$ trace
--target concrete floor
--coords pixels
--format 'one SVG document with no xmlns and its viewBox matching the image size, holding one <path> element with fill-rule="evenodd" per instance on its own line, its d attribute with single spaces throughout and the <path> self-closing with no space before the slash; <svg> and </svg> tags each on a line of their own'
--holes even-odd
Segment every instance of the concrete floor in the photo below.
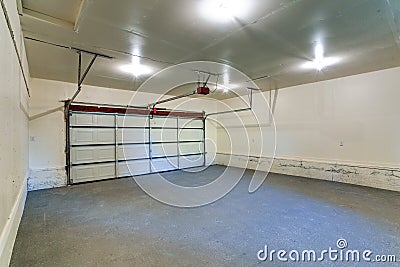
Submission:
<svg viewBox="0 0 400 267">
<path fill-rule="evenodd" d="M 400 193 L 289 176 L 270 174 L 262 187 L 254 195 L 247 192 L 251 171 L 246 171 L 244 178 L 232 192 L 222 199 L 205 207 L 189 209 L 171 207 L 160 203 L 147 196 L 131 179 L 120 179 L 49 190 L 30 192 L 16 241 L 10 266 L 256 266 L 285 265 L 280 262 L 259 262 L 256 253 L 266 245 L 271 249 L 300 250 L 308 249 L 321 250 L 336 247 L 337 238 L 346 238 L 349 249 L 369 249 L 378 254 L 396 254 L 400 261 Z M 221 166 L 214 166 L 201 173 L 172 172 L 165 174 L 169 179 L 182 185 L 199 184 L 214 179 L 225 169 Z M 325 261 L 315 266 L 354 265 Z M 296 263 L 295 266 L 309 266 L 309 263 Z M 355 266 L 367 266 L 364 262 Z"/>
</svg>

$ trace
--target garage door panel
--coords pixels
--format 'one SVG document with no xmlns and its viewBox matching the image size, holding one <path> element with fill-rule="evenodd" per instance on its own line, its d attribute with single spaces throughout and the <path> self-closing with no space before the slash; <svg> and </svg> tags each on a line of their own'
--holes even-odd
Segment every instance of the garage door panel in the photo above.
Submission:
<svg viewBox="0 0 400 267">
<path fill-rule="evenodd" d="M 110 163 L 106 164 L 95 164 L 91 165 L 73 166 L 71 169 L 71 179 L 72 177 L 74 183 L 84 182 L 98 180 L 114 178 L 115 176 L 115 167 L 114 163 Z"/>
<path fill-rule="evenodd" d="M 201 130 L 185 129 L 181 129 L 179 133 L 179 140 L 182 141 L 193 141 L 202 140 L 203 138 L 203 131 Z"/>
<path fill-rule="evenodd" d="M 148 125 L 148 117 L 146 116 L 134 116 L 130 115 L 122 116 L 122 115 L 117 117 L 117 123 L 118 127 L 147 127 Z"/>
<path fill-rule="evenodd" d="M 75 147 L 71 148 L 71 161 L 75 164 L 89 163 L 96 162 L 109 161 L 113 161 L 115 157 L 115 147 L 113 146 L 98 146 L 94 147 Z"/>
<path fill-rule="evenodd" d="M 177 157 L 175 157 L 173 158 L 154 159 L 151 161 L 152 171 L 153 172 L 161 172 L 165 171 L 174 170 L 178 168 L 178 161 Z"/>
<path fill-rule="evenodd" d="M 182 154 L 190 154 L 199 153 L 203 153 L 204 147 L 202 142 L 198 142 L 194 143 L 180 143 L 179 146 L 179 153 Z"/>
<path fill-rule="evenodd" d="M 119 177 L 130 176 L 145 174 L 151 173 L 150 172 L 150 160 L 135 160 L 137 161 L 120 162 L 118 165 L 118 171 Z"/>
<path fill-rule="evenodd" d="M 115 136 L 114 130 L 112 129 L 87 128 L 86 128 L 72 128 L 71 130 L 70 128 L 71 134 L 71 145 L 102 144 L 110 144 L 114 143 Z"/>
<path fill-rule="evenodd" d="M 136 145 L 123 145 L 118 147 L 118 160 L 135 159 L 144 158 L 148 158 L 149 156 L 149 146 L 144 144 L 140 144 Z"/>
<path fill-rule="evenodd" d="M 152 129 L 151 132 L 151 136 L 152 142 L 176 142 L 177 140 L 177 130 L 175 129 Z"/>
<path fill-rule="evenodd" d="M 117 137 L 118 143 L 141 143 L 148 142 L 148 129 L 119 129 L 117 133 Z"/>
<path fill-rule="evenodd" d="M 116 124 L 115 123 L 114 115 L 107 115 L 93 114 L 73 113 L 71 116 L 70 120 L 70 124 L 73 126 L 103 126 L 112 127 Z"/>
<path fill-rule="evenodd" d="M 184 169 L 185 168 L 198 167 L 203 165 L 204 163 L 204 159 L 203 155 L 195 155 L 193 156 L 182 156 L 179 158 L 180 168 Z"/>
<path fill-rule="evenodd" d="M 169 127 L 176 128 L 177 126 L 177 118 L 173 117 L 165 117 L 167 118 L 161 117 L 153 117 L 153 119 L 150 119 L 150 123 L 151 127 Z"/>
<path fill-rule="evenodd" d="M 187 119 L 179 118 L 179 128 L 203 128 L 203 121 L 199 119 Z"/>
<path fill-rule="evenodd" d="M 177 144 L 173 143 L 174 144 L 167 144 L 163 143 L 165 144 L 153 144 L 152 147 L 152 157 L 172 156 L 176 156 L 178 152 L 177 153 L 178 147 L 177 149 Z"/>
</svg>

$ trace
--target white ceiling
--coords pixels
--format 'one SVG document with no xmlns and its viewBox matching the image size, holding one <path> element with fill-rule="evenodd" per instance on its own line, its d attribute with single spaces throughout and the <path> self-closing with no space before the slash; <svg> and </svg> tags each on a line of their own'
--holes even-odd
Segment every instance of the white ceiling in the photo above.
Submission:
<svg viewBox="0 0 400 267">
<path fill-rule="evenodd" d="M 151 66 L 156 71 L 174 64 L 195 60 L 208 60 L 228 64 L 247 74 L 263 89 L 280 88 L 393 67 L 400 66 L 400 0 L 246 0 L 249 7 L 248 13 L 226 22 L 221 23 L 210 17 L 204 16 L 201 11 L 202 0 L 122 0 L 118 1 L 100 0 L 22 0 L 21 21 L 25 37 L 31 37 L 45 41 L 106 54 L 115 58 L 111 60 L 99 58 L 84 83 L 93 85 L 132 90 L 136 90 L 147 77 L 135 78 L 131 75 L 121 72 L 119 67 L 130 62 L 133 54 L 142 56 L 141 63 Z M 69 50 L 26 39 L 25 40 L 31 77 L 73 82 L 77 80 L 77 55 Z M 314 48 L 316 43 L 324 44 L 325 56 L 341 58 L 337 64 L 326 68 L 321 72 L 301 68 L 302 64 L 314 58 Z"/>
</svg>

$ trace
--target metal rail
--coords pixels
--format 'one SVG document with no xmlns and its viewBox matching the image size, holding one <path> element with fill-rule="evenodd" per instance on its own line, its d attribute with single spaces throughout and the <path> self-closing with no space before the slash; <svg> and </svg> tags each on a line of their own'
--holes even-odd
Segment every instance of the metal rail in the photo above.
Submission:
<svg viewBox="0 0 400 267">
<path fill-rule="evenodd" d="M 5 0 L 0 0 L 3 12 L 6 22 L 13 44 L 20 68 L 20 70 L 21 70 L 24 82 L 27 92 L 27 93 L 30 98 L 30 92 L 28 84 L 26 75 L 24 70 L 22 61 L 21 56 L 18 49 L 17 42 L 16 43 L 14 32 L 12 28 L 11 24 L 6 7 L 4 1 Z"/>
<path fill-rule="evenodd" d="M 110 146 L 114 146 L 114 143 L 104 143 L 100 144 L 79 144 L 71 145 L 71 147 L 91 147 Z M 144 145 L 148 145 L 150 142 L 146 142 L 122 143 L 119 142 L 118 145 L 121 146 L 125 146 Z M 163 141 L 158 141 L 156 142 L 151 142 L 153 144 L 173 144 L 178 143 L 177 141 L 169 141 L 161 142 Z M 190 141 L 179 141 L 179 143 L 187 143 L 185 144 L 192 143 L 203 143 L 203 141 L 192 141 L 188 140 Z"/>
<path fill-rule="evenodd" d="M 74 101 L 73 104 L 84 105 L 84 106 L 103 107 L 118 108 L 135 109 L 149 111 L 148 106 L 136 106 L 124 105 L 108 104 L 89 102 L 82 102 Z M 197 111 L 186 110 L 174 109 L 169 109 L 163 108 L 159 110 L 161 110 L 164 112 L 179 113 L 198 114 L 200 115 L 203 114 Z M 85 111 L 73 110 L 74 113 L 85 113 L 90 112 L 91 114 L 108 115 L 113 115 L 115 114 L 111 112 L 95 111 Z M 144 116 L 146 117 L 152 114 L 149 113 L 145 114 L 143 114 L 117 113 L 117 116 Z M 184 118 L 186 116 L 182 116 L 175 114 L 169 114 L 168 117 L 180 117 Z M 201 120 L 203 118 L 201 117 L 186 117 L 192 119 L 197 119 Z M 62 100 L 59 102 L 63 102 L 65 103 L 69 101 L 70 100 Z"/>
<path fill-rule="evenodd" d="M 138 106 L 126 105 L 108 104 L 100 103 L 88 102 L 84 102 L 74 101 L 74 104 L 89 105 L 99 106 L 106 107 L 110 107 L 127 108 L 142 109 L 146 109 L 147 111 L 147 107 L 143 106 Z M 113 114 L 107 113 L 111 115 Z"/>
<path fill-rule="evenodd" d="M 172 97 L 162 100 L 158 101 L 148 105 L 148 108 L 151 109 L 155 109 L 157 105 L 164 103 L 191 96 L 196 94 L 200 94 L 202 93 L 198 93 L 197 89 L 193 91 L 188 93 L 177 96 Z M 213 76 L 219 77 L 220 74 L 214 73 L 198 70 L 193 70 L 199 74 L 202 73 L 204 73 L 208 75 L 205 81 L 203 82 L 202 87 L 206 87 L 212 75 Z M 201 83 L 199 77 L 198 84 L 198 88 L 199 88 Z"/>
<path fill-rule="evenodd" d="M 179 138 L 180 140 L 179 135 L 180 137 L 179 117 L 177 117 L 176 120 L 176 126 L 177 124 L 176 131 L 177 135 L 176 140 L 177 138 L 177 145 L 176 143 L 177 149 L 177 153 L 178 157 L 177 158 L 177 166 L 179 170 L 180 166 L 180 145 Z"/>
<path fill-rule="evenodd" d="M 206 118 L 210 116 L 219 115 L 227 114 L 231 113 L 235 113 L 240 112 L 252 110 L 253 106 L 253 91 L 259 91 L 259 89 L 255 88 L 247 87 L 250 93 L 249 94 L 249 107 L 245 108 L 242 108 L 233 110 L 223 111 L 211 113 L 206 114 L 205 117 Z"/>
<path fill-rule="evenodd" d="M 203 125 L 203 166 L 206 166 L 207 162 L 206 161 L 206 120 L 205 111 L 203 111 L 203 121 L 202 119 Z"/>
<path fill-rule="evenodd" d="M 114 163 L 118 164 L 118 162 L 128 162 L 137 161 L 150 160 L 150 158 L 130 158 L 132 159 L 115 160 L 117 161 L 111 160 L 102 161 L 86 162 L 73 164 L 71 165 L 72 167 L 81 166 L 93 165 L 104 164 L 109 164 Z M 203 153 L 191 153 L 187 154 L 175 155 L 159 156 L 155 156 L 151 158 L 153 159 L 160 159 L 177 158 L 181 157 L 198 156 L 205 154 Z M 116 173 L 115 178 L 117 178 L 119 177 L 118 173 Z M 179 167 L 174 170 L 178 170 L 180 169 Z"/>
<path fill-rule="evenodd" d="M 85 49 L 77 48 L 75 47 L 62 45 L 51 42 L 38 39 L 26 36 L 25 39 L 42 43 L 54 46 L 61 48 L 63 48 L 78 52 L 81 52 L 92 55 L 96 55 L 103 58 L 109 59 L 113 59 L 113 57 L 103 54 L 86 50 Z"/>
<path fill-rule="evenodd" d="M 164 103 L 176 100 L 182 98 L 191 96 L 196 94 L 198 92 L 194 91 L 193 92 L 177 96 L 176 96 L 155 102 L 149 105 L 149 107 L 154 108 L 155 108 L 157 104 L 158 105 Z"/>
<path fill-rule="evenodd" d="M 119 131 L 118 124 L 118 118 L 115 113 L 114 116 L 114 157 L 115 161 L 114 164 L 115 172 L 115 176 L 118 177 L 119 175 L 119 162 L 118 151 L 119 147 L 118 138 L 118 129 Z"/>
</svg>

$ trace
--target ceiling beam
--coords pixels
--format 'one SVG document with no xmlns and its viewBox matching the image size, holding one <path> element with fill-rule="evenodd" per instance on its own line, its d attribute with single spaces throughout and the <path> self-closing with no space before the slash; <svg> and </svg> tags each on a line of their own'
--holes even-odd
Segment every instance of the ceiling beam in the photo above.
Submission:
<svg viewBox="0 0 400 267">
<path fill-rule="evenodd" d="M 73 30 L 78 33 L 81 22 L 83 19 L 86 13 L 88 6 L 88 1 L 86 0 L 81 0 L 81 3 L 79 7 L 78 11 L 76 15 L 75 20 L 73 27 Z"/>
<path fill-rule="evenodd" d="M 70 29 L 74 29 L 74 24 L 71 22 L 57 18 L 29 9 L 25 8 L 23 8 L 23 16 L 25 16 L 33 19 L 52 24 L 58 26 L 64 27 Z"/>
</svg>

